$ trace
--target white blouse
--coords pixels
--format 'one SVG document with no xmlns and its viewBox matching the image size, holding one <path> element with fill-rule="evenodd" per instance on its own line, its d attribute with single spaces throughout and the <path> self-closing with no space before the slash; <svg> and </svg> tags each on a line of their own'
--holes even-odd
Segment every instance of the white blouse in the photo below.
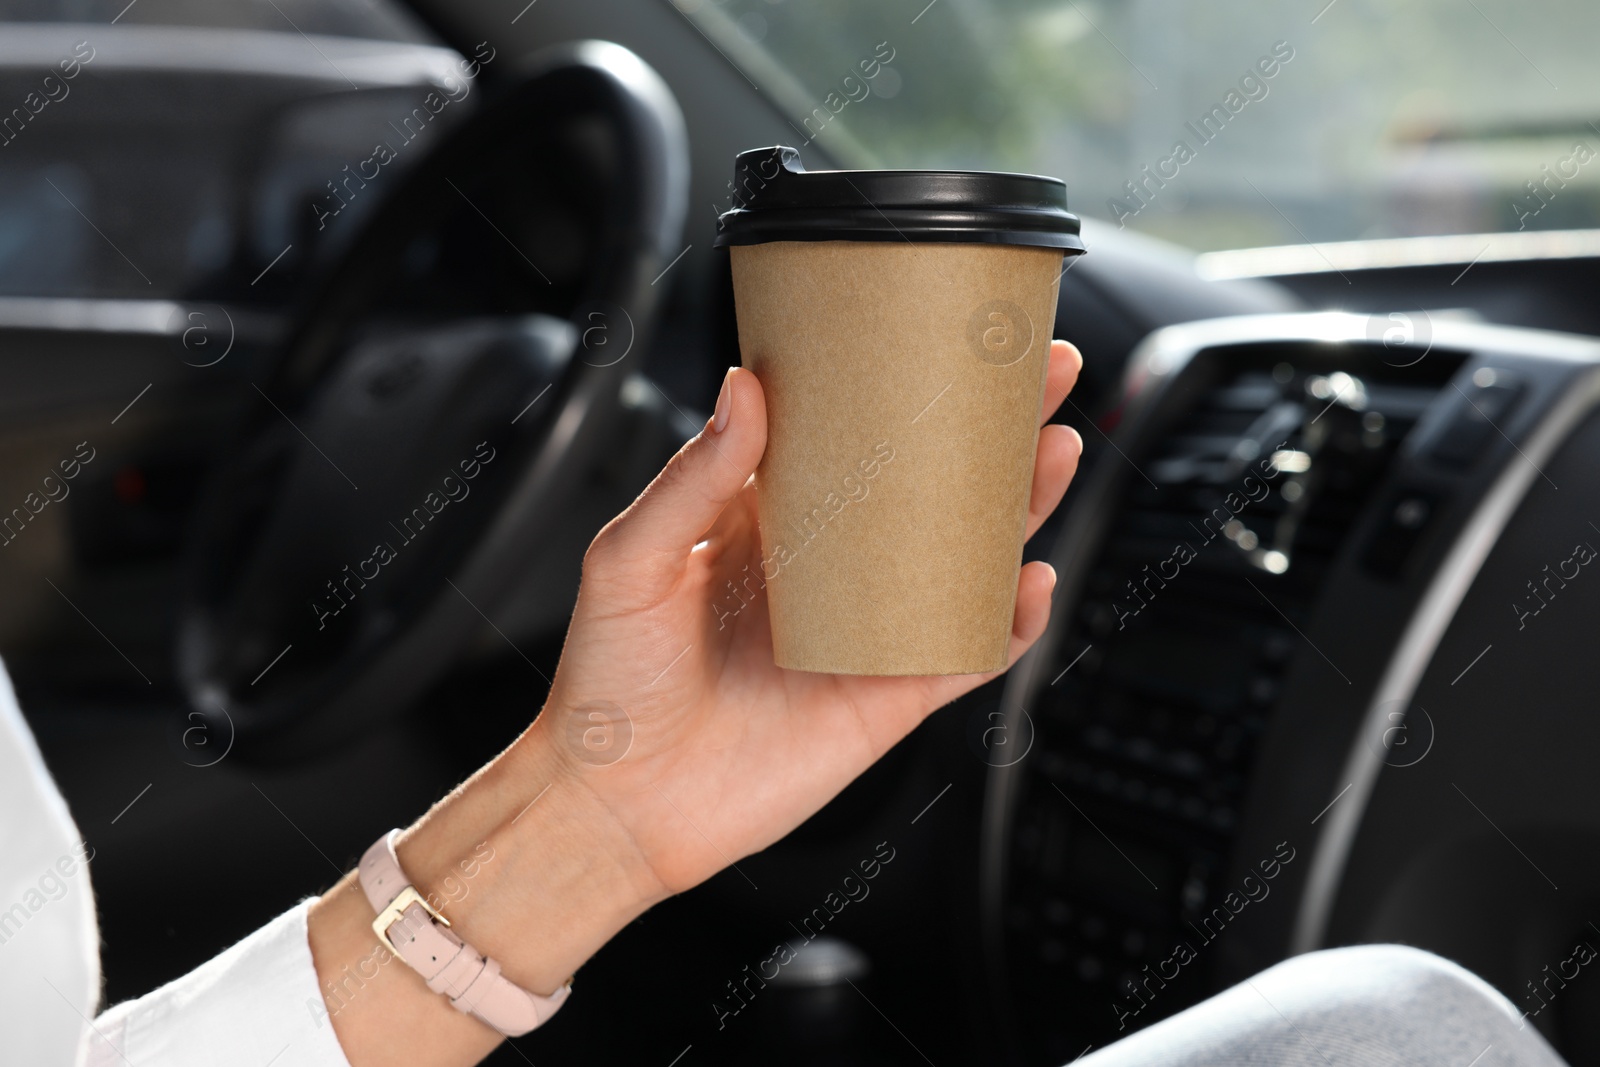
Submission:
<svg viewBox="0 0 1600 1067">
<path fill-rule="evenodd" d="M 6 1062 L 41 1067 L 215 1067 L 218 1063 L 258 1067 L 349 1067 L 323 1006 L 307 938 L 307 900 L 194 971 L 142 997 L 117 1005 L 94 1018 L 100 995 L 99 938 L 90 879 L 94 844 L 82 840 L 23 720 L 8 677 L 0 670 L 0 969 L 0 1026 Z"/>
</svg>

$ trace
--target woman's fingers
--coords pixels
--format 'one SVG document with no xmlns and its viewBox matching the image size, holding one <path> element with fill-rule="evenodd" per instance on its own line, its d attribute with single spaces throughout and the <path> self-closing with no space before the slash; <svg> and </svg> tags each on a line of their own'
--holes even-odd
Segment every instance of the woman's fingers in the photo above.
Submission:
<svg viewBox="0 0 1600 1067">
<path fill-rule="evenodd" d="M 1048 422 L 1077 382 L 1083 363 L 1079 349 L 1067 342 L 1056 340 L 1051 343 L 1041 418 L 1041 423 Z"/>
<path fill-rule="evenodd" d="M 1017 599 L 1009 645 L 1009 653 L 1006 670 L 1010 669 L 1034 644 L 1045 632 L 1050 618 L 1052 597 L 1057 581 L 1056 573 L 1051 565 L 1042 561 L 1033 561 L 1022 566 L 1019 576 Z M 976 677 L 975 684 L 981 684 L 1003 673 L 999 671 Z"/>
<path fill-rule="evenodd" d="M 703 431 L 683 447 L 638 499 L 596 537 L 588 559 L 625 569 L 640 593 L 656 593 L 651 577 L 674 580 L 691 550 L 745 485 L 760 460 L 766 444 L 766 408 L 760 384 L 749 370 L 734 368 L 726 375 L 714 415 Z M 1030 537 L 1060 500 L 1076 467 L 1082 444 L 1076 433 L 1065 427 L 1047 426 L 1041 433 L 1027 526 Z M 1075 346 L 1057 340 L 1051 345 L 1042 415 L 1048 421 L 1077 380 L 1083 362 Z"/>
<path fill-rule="evenodd" d="M 1052 596 L 1057 580 L 1056 573 L 1051 565 L 1042 561 L 1035 561 L 1022 566 L 1019 576 L 1018 594 L 1011 639 L 1009 663 L 1014 663 L 1044 632 L 1049 620 Z"/>
<path fill-rule="evenodd" d="M 1026 537 L 1030 538 L 1057 507 L 1077 470 L 1083 449 L 1083 441 L 1077 431 L 1070 427 L 1057 424 L 1048 424 L 1040 430 L 1026 528 Z"/>
<path fill-rule="evenodd" d="M 973 675 L 930 677 L 916 680 L 923 688 L 916 721 L 942 706 L 1006 672 L 1043 634 L 1049 622 L 1051 601 L 1057 578 L 1054 568 L 1041 560 L 1024 564 L 1019 573 L 1017 597 L 1006 667 L 999 671 Z M 887 682 L 902 681 L 898 679 L 882 679 Z"/>
<path fill-rule="evenodd" d="M 762 388 L 751 371 L 734 367 L 726 375 L 713 416 L 701 433 L 684 445 L 633 504 L 601 531 L 590 548 L 589 561 L 618 569 L 644 593 L 653 592 L 651 578 L 675 579 L 693 547 L 712 526 L 722 511 L 742 490 L 760 460 L 766 444 L 766 413 Z"/>
</svg>

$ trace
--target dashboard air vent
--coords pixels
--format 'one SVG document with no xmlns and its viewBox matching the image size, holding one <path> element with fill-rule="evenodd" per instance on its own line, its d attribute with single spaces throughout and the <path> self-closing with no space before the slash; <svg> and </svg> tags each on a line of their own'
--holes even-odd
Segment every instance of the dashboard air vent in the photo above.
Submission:
<svg viewBox="0 0 1600 1067">
<path fill-rule="evenodd" d="M 1207 917 L 1231 888 L 1222 884 L 1258 738 L 1272 713 L 1288 666 L 1297 655 L 1315 655 L 1301 635 L 1350 530 L 1375 493 L 1397 449 L 1438 389 L 1371 371 L 1329 372 L 1326 352 L 1311 360 L 1287 345 L 1280 351 L 1208 352 L 1192 402 L 1144 452 L 1132 451 L 1122 492 L 1085 575 L 1069 625 L 1028 709 L 1036 730 L 1035 753 L 1018 767 L 1003 913 L 1006 968 L 1029 1063 L 1060 1063 L 1179 1010 L 1214 992 Z"/>
</svg>

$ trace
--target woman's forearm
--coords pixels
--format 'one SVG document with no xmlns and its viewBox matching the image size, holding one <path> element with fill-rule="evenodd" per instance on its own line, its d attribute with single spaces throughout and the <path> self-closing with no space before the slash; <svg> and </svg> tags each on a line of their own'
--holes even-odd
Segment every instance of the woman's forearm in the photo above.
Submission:
<svg viewBox="0 0 1600 1067">
<path fill-rule="evenodd" d="M 540 995 L 554 991 L 615 933 L 666 894 L 621 826 L 583 781 L 582 769 L 549 742 L 553 732 L 540 723 L 402 834 L 397 848 L 402 867 L 419 892 L 450 920 L 456 933 L 480 952 L 499 961 L 507 978 Z M 429 1067 L 475 1064 L 501 1040 L 487 1026 L 454 1010 L 446 998 L 429 990 L 421 977 L 379 943 L 372 930 L 373 911 L 352 873 L 313 905 L 309 919 L 310 946 L 332 1026 L 353 1067 L 402 1062 Z"/>
<path fill-rule="evenodd" d="M 632 505 L 597 535 L 585 558 L 577 604 L 546 709 L 520 740 L 402 835 L 397 854 L 406 877 L 449 919 L 460 937 L 502 965 L 505 976 L 532 994 L 550 995 L 615 933 L 660 899 L 698 884 L 738 859 L 763 849 L 804 821 L 936 708 L 991 677 L 855 677 L 782 670 L 775 665 L 765 610 L 741 611 L 730 621 L 713 608 L 726 589 L 762 565 L 757 494 L 752 478 L 766 446 L 766 408 L 759 381 L 737 367 L 726 376 L 713 417 Z M 476 1063 L 499 1042 L 493 1031 L 429 990 L 421 977 L 379 945 L 370 927 L 375 913 L 351 875 L 313 906 L 309 921 L 312 954 L 336 1035 L 353 1067 L 392 1063 L 447 1067 Z M 1082 440 L 1064 426 L 1041 430 L 1026 528 L 1031 536 L 1059 502 L 1081 454 Z M 1055 573 L 1037 561 L 1020 569 L 1010 648 L 1014 662 L 1045 630 Z M 1082 364 L 1075 350 L 1058 342 L 1050 349 L 1043 423 L 1070 389 Z M 608 722 L 620 711 L 629 744 L 619 753 L 586 750 L 591 717 Z"/>
</svg>

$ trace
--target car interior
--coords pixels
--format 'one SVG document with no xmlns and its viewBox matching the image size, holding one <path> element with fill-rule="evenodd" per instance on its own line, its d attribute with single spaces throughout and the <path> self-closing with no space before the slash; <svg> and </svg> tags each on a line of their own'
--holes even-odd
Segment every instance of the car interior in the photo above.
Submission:
<svg viewBox="0 0 1600 1067">
<path fill-rule="evenodd" d="M 1059 573 L 1047 635 L 1011 672 L 941 710 L 797 832 L 633 923 L 586 966 L 562 1019 L 495 1052 L 489 1063 L 1067 1063 L 1296 954 L 1327 946 L 1401 942 L 1456 960 L 1503 992 L 1571 1064 L 1600 1063 L 1600 978 L 1544 979 L 1600 931 L 1600 816 L 1587 644 L 1600 629 L 1600 584 L 1581 577 L 1599 542 L 1600 392 L 1600 78 L 1589 54 L 1600 10 L 1572 2 L 1181 4 L 1170 0 L 331 0 L 0 0 L 0 649 L 28 721 L 89 845 L 110 1004 L 182 975 L 350 869 L 376 832 L 409 822 L 528 726 L 550 685 L 589 541 L 704 423 L 738 347 L 728 251 L 712 247 L 739 151 L 787 144 L 809 167 L 1019 170 L 1063 177 L 1088 250 L 1062 273 L 1055 334 L 1083 350 L 1082 380 L 1059 414 L 1086 442 L 1078 480 L 1026 553 Z M 894 860 L 830 922 L 809 962 L 751 993 L 747 972 L 858 864 L 889 848 Z M 440 489 L 464 455 L 475 471 Z"/>
</svg>

